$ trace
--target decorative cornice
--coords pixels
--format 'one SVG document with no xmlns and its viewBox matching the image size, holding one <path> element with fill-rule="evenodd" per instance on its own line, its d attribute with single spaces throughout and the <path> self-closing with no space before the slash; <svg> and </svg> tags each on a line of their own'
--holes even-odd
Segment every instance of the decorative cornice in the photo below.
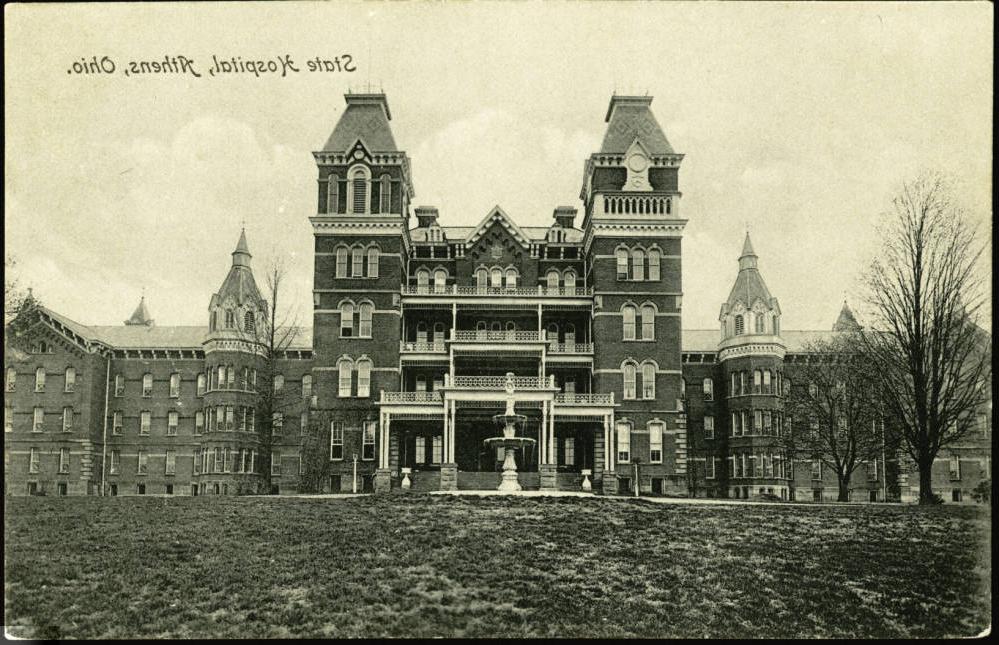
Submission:
<svg viewBox="0 0 999 645">
<path fill-rule="evenodd" d="M 753 342 L 721 349 L 718 353 L 718 362 L 722 362 L 728 359 L 733 358 L 749 356 L 774 356 L 780 359 L 784 358 L 787 349 L 781 343 L 775 342 L 763 342 L 751 343 Z"/>
<path fill-rule="evenodd" d="M 669 220 L 663 220 L 652 222 L 630 223 L 620 222 L 611 222 L 593 221 L 586 227 L 582 244 L 583 254 L 587 254 L 594 238 L 600 236 L 633 238 L 634 237 L 681 237 L 686 224 L 688 220 L 683 219 Z"/>
</svg>

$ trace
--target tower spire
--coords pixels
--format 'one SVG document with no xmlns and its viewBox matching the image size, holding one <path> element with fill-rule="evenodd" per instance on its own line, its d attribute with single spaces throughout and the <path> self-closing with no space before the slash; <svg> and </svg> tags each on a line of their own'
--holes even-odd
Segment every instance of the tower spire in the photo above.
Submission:
<svg viewBox="0 0 999 645">
<path fill-rule="evenodd" d="M 250 260 L 252 256 L 249 251 L 245 233 L 245 228 L 242 228 L 240 236 L 236 248 L 232 253 L 233 261 L 232 260 L 233 266 L 250 266 Z"/>
</svg>

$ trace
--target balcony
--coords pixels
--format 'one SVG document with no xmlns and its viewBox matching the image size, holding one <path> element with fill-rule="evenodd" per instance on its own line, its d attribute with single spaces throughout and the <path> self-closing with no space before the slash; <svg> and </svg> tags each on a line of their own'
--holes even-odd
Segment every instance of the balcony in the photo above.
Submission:
<svg viewBox="0 0 999 645">
<path fill-rule="evenodd" d="M 446 353 L 445 341 L 441 340 L 439 341 L 418 341 L 414 342 L 400 341 L 400 354 L 418 354 L 437 353 L 442 354 Z"/>
<path fill-rule="evenodd" d="M 445 374 L 445 387 L 460 389 L 487 390 L 505 390 L 508 380 L 506 376 L 456 376 L 452 379 L 449 374 Z M 512 383 L 515 390 L 534 390 L 555 389 L 555 379 L 554 375 L 544 377 L 532 376 L 512 376 Z"/>
<path fill-rule="evenodd" d="M 424 392 L 387 392 L 381 391 L 381 403 L 435 404 L 443 402 L 442 393 L 438 391 Z"/>
<path fill-rule="evenodd" d="M 551 354 L 584 354 L 593 355 L 593 343 L 551 343 L 548 347 L 548 352 Z"/>
<path fill-rule="evenodd" d="M 566 406 L 609 406 L 614 405 L 614 392 L 609 393 L 561 393 L 555 395 L 555 401 L 557 405 Z"/>
<path fill-rule="evenodd" d="M 470 285 L 452 285 L 401 285 L 401 295 L 406 296 L 472 297 L 477 296 L 529 297 L 542 298 L 582 298 L 592 296 L 593 291 L 591 287 L 552 287 L 541 285 L 530 287 L 526 286 L 514 287 L 482 287 Z"/>
<path fill-rule="evenodd" d="M 517 343 L 532 342 L 545 342 L 545 330 L 458 330 L 452 332 L 452 342 L 513 342 Z"/>
</svg>

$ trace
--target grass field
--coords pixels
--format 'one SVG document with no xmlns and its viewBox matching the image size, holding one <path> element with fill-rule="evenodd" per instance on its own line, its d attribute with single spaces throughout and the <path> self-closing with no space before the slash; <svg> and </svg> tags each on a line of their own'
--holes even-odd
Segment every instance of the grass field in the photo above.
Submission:
<svg viewBox="0 0 999 645">
<path fill-rule="evenodd" d="M 345 499 L 203 498 L 7 498 L 5 520 L 5 623 L 10 634 L 37 639 L 159 637 L 540 636 L 921 637 L 977 634 L 990 623 L 990 513 L 982 508 L 869 506 L 735 506 L 656 505 L 645 502 L 591 498 L 480 498 L 414 495 L 388 495 Z"/>
</svg>

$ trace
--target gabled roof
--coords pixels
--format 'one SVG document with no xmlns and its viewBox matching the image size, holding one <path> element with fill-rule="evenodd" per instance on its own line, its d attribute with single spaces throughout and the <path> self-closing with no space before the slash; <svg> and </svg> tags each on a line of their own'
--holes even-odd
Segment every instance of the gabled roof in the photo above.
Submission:
<svg viewBox="0 0 999 645">
<path fill-rule="evenodd" d="M 345 95 L 347 106 L 322 150 L 332 152 L 348 152 L 359 139 L 367 150 L 373 152 L 398 152 L 389 123 L 391 118 L 386 97 L 383 93 Z"/>
<path fill-rule="evenodd" d="M 633 96 L 613 95 L 611 99 L 605 120 L 608 125 L 599 153 L 613 153 L 624 154 L 637 140 L 650 155 L 676 154 L 649 107 L 654 97 L 649 96 Z"/>
<path fill-rule="evenodd" d="M 466 244 L 469 245 L 473 244 L 481 238 L 494 222 L 498 222 L 525 248 L 529 247 L 531 238 L 505 213 L 499 205 L 496 205 L 479 223 L 466 238 Z"/>
</svg>

